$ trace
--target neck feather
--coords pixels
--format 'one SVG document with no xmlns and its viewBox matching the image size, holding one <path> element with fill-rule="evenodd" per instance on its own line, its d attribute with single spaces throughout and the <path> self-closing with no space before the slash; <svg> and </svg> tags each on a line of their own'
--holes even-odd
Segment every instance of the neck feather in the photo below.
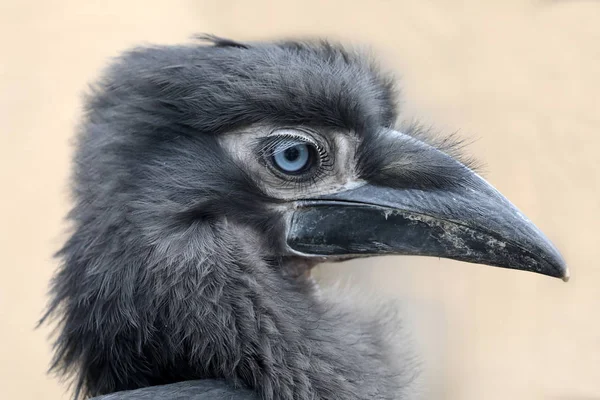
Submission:
<svg viewBox="0 0 600 400">
<path fill-rule="evenodd" d="M 319 291 L 311 280 L 285 273 L 285 265 L 268 263 L 256 254 L 255 244 L 228 233 L 225 227 L 212 226 L 210 240 L 190 242 L 195 248 L 179 248 L 177 243 L 159 246 L 123 248 L 125 238 L 117 234 L 106 240 L 101 247 L 73 236 L 62 251 L 63 264 L 55 280 L 50 315 L 59 315 L 62 324 L 56 345 L 54 369 L 62 373 L 75 375 L 78 394 L 95 395 L 187 380 L 210 378 L 224 379 L 233 385 L 252 389 L 263 399 L 404 399 L 415 374 L 410 358 L 393 351 L 394 338 L 390 334 L 397 330 L 393 307 L 371 309 L 369 313 L 360 311 L 348 302 Z"/>
</svg>

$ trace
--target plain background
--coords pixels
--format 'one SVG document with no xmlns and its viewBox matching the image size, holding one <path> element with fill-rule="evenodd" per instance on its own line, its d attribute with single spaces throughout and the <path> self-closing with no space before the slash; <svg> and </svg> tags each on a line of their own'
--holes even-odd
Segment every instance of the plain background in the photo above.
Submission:
<svg viewBox="0 0 600 400">
<path fill-rule="evenodd" d="M 596 1 L 336 1 L 170 1 L 34 1 L 2 0 L 0 4 L 0 173 L 0 399 L 67 399 L 66 387 L 45 374 L 51 352 L 48 327 L 33 329 L 45 306 L 47 283 L 56 266 L 51 254 L 61 245 L 67 227 L 62 219 L 69 207 L 67 184 L 71 148 L 69 143 L 80 112 L 80 95 L 112 56 L 137 43 L 184 43 L 195 33 L 207 32 L 242 40 L 305 36 L 324 36 L 357 44 L 370 44 L 386 68 L 396 71 L 404 89 L 405 114 L 473 140 L 467 151 L 485 163 L 485 177 L 527 214 L 561 249 L 571 269 L 572 279 L 568 284 L 543 276 L 443 260 L 393 257 L 322 267 L 318 274 L 326 283 L 340 280 L 377 296 L 400 299 L 406 310 L 407 328 L 419 339 L 437 399 L 600 399 L 600 271 L 598 267 L 600 214 L 600 3 Z"/>
</svg>

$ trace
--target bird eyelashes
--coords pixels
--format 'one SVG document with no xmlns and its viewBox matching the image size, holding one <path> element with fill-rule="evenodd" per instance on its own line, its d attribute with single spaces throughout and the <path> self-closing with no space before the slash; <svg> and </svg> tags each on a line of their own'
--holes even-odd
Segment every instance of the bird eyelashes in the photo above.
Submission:
<svg viewBox="0 0 600 400">
<path fill-rule="evenodd" d="M 321 179 L 333 168 L 333 162 L 326 148 L 315 139 L 290 130 L 282 132 L 275 132 L 266 137 L 258 139 L 255 148 L 255 153 L 258 157 L 258 161 L 282 181 L 285 186 L 304 187 L 317 183 Z"/>
</svg>

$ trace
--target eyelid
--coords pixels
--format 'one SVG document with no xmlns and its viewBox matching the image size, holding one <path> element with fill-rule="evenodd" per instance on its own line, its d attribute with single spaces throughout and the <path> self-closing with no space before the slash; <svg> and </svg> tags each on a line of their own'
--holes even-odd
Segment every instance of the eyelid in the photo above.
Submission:
<svg viewBox="0 0 600 400">
<path fill-rule="evenodd" d="M 311 140 L 316 140 L 315 137 L 319 135 L 313 130 L 301 127 L 287 127 L 283 126 L 285 127 L 281 127 L 271 130 L 267 136 L 280 135 L 284 135 L 297 136 L 301 138 L 308 138 Z"/>
<path fill-rule="evenodd" d="M 299 129 L 281 128 L 283 129 L 272 130 L 266 138 L 283 138 L 300 140 L 304 142 L 309 143 L 313 145 L 317 148 L 322 147 L 319 143 L 315 138 L 312 132 Z"/>
<path fill-rule="evenodd" d="M 270 132 L 268 135 L 259 139 L 256 147 L 254 153 L 259 156 L 259 161 L 264 158 L 269 153 L 278 145 L 287 140 L 293 141 L 294 140 L 300 141 L 312 145 L 316 149 L 319 156 L 321 159 L 328 151 L 313 136 L 310 131 L 304 130 L 302 129 L 280 128 Z"/>
</svg>

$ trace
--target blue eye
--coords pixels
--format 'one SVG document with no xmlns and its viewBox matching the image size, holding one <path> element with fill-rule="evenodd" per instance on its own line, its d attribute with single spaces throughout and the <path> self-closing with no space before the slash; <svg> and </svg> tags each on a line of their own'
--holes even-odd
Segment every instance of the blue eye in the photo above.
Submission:
<svg viewBox="0 0 600 400">
<path fill-rule="evenodd" d="M 296 174 L 304 172 L 310 167 L 312 162 L 314 149 L 312 146 L 306 143 L 298 141 L 291 142 L 286 142 L 276 145 L 272 154 L 274 164 L 281 172 L 289 174 Z"/>
</svg>

